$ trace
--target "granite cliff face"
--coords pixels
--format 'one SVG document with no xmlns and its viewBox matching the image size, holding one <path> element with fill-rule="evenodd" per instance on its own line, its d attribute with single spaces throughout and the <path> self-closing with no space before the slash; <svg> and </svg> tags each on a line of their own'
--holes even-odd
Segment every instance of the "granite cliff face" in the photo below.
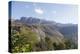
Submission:
<svg viewBox="0 0 80 54">
<path fill-rule="evenodd" d="M 24 36 L 28 36 L 30 38 L 30 41 L 32 38 L 35 38 L 33 40 L 35 40 L 35 42 L 39 44 L 39 46 L 38 47 L 40 47 L 40 48 L 33 48 L 33 51 L 40 50 L 41 49 L 41 50 L 47 50 L 48 49 L 48 46 L 47 45 L 50 45 L 46 43 L 48 41 L 51 41 L 49 42 L 51 45 L 49 46 L 50 49 L 54 49 L 54 50 L 56 49 L 57 50 L 57 49 L 69 49 L 70 48 L 74 49 L 74 48 L 78 48 L 76 47 L 78 45 L 78 34 L 77 33 L 78 33 L 78 25 L 77 24 L 75 25 L 75 24 L 61 24 L 61 23 L 58 23 L 53 21 L 42 20 L 42 19 L 33 18 L 33 17 L 21 17 L 21 19 L 12 20 L 12 22 L 11 22 L 11 27 L 14 30 L 18 31 L 20 33 L 20 31 L 25 34 Z M 52 45 L 55 46 L 54 48 L 53 47 L 50 47 L 50 46 L 52 46 Z M 55 47 L 59 47 L 59 48 L 55 48 Z M 69 41 L 66 41 L 66 40 L 69 40 Z M 59 45 L 59 46 L 56 46 L 56 45 Z M 33 34 L 32 36 L 31 34 Z M 30 33 L 28 34 L 28 33 Z M 67 45 L 67 44 L 69 44 Z M 22 29 L 22 30 L 21 29 Z M 24 38 L 25 39 L 25 38 Z M 36 40 L 35 40 L 36 39 Z M 51 42 L 51 43 L 50 42 Z M 61 46 L 62 45 L 62 46 Z"/>
<path fill-rule="evenodd" d="M 63 38 L 67 38 L 73 41 L 73 42 L 77 42 L 78 37 L 77 32 L 78 34 L 78 25 L 76 24 L 63 24 L 52 21 L 49 21 L 36 18 L 30 17 L 21 17 L 21 19 L 19 20 L 17 20 L 23 24 L 31 26 L 33 25 L 37 27 L 35 30 L 34 28 L 35 32 L 38 31 L 36 32 L 41 34 L 41 36 L 45 37 L 45 35 L 51 36 L 55 36 L 61 39 Z M 43 35 L 42 36 L 42 34 L 43 34 Z"/>
</svg>

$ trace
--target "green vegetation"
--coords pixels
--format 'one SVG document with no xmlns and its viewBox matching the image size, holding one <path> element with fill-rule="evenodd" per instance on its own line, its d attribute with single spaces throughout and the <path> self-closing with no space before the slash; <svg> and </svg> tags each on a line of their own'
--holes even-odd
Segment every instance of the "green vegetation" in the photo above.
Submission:
<svg viewBox="0 0 80 54">
<path fill-rule="evenodd" d="M 12 49 L 11 47 L 12 52 L 28 52 L 33 50 L 34 48 L 34 44 L 38 42 L 38 39 L 35 32 L 32 32 L 29 28 L 25 27 L 21 27 L 20 29 L 19 27 L 20 31 L 14 30 L 12 27 L 11 32 L 11 43 Z"/>
<path fill-rule="evenodd" d="M 14 52 L 25 52 L 38 51 L 51 50 L 59 50 L 70 49 L 74 49 L 78 48 L 77 45 L 76 45 L 69 40 L 67 40 L 67 39 L 62 42 L 63 43 L 58 43 L 58 45 L 55 41 L 54 43 L 54 40 L 50 39 L 55 37 L 52 37 L 46 36 L 43 41 L 43 39 L 40 39 L 39 41 L 39 37 L 35 31 L 32 31 L 32 28 L 27 26 L 12 26 L 11 31 L 11 51 Z M 36 26 L 33 27 L 38 28 Z"/>
<path fill-rule="evenodd" d="M 53 43 L 51 39 L 49 38 L 51 37 L 45 37 L 46 47 L 47 45 L 47 50 L 53 50 L 53 44 L 52 46 Z"/>
</svg>

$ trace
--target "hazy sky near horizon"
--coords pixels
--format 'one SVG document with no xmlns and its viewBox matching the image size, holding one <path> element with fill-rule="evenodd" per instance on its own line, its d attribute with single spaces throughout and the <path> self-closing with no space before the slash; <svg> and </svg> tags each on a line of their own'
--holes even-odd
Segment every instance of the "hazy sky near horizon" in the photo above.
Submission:
<svg viewBox="0 0 80 54">
<path fill-rule="evenodd" d="M 12 4 L 11 8 L 12 7 L 11 13 L 12 13 L 11 17 L 12 15 L 12 18 L 19 19 L 23 16 L 26 17 L 34 17 L 42 19 L 50 20 L 51 21 L 55 21 L 59 23 L 70 23 L 77 24 L 78 22 L 78 6 L 76 5 L 62 4 L 46 3 L 39 3 L 29 2 L 25 2 L 13 1 Z"/>
</svg>

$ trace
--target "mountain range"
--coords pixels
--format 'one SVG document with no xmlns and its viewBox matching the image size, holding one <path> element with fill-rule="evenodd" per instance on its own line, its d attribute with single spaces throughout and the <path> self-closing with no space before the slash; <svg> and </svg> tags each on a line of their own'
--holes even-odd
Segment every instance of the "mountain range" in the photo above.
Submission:
<svg viewBox="0 0 80 54">
<path fill-rule="evenodd" d="M 32 30 L 32 32 L 36 32 L 37 36 L 39 41 L 43 40 L 45 43 L 45 40 L 44 40 L 46 36 L 50 38 L 52 42 L 56 42 L 57 44 L 62 43 L 64 43 L 64 40 L 68 39 L 69 40 L 73 43 L 75 43 L 75 45 L 78 45 L 78 24 L 66 24 L 58 23 L 54 21 L 50 21 L 36 18 L 32 17 L 22 17 L 19 19 L 15 19 L 11 21 L 11 23 L 12 27 L 17 26 L 15 27 L 20 27 L 25 26 Z"/>
</svg>

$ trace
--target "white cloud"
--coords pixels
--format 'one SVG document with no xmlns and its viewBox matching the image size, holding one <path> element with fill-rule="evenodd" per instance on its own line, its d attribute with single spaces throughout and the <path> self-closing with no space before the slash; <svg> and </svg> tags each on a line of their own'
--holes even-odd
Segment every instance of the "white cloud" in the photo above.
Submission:
<svg viewBox="0 0 80 54">
<path fill-rule="evenodd" d="M 45 12 L 43 10 L 39 8 L 35 8 L 35 10 L 34 11 L 38 14 L 43 14 Z"/>
<path fill-rule="evenodd" d="M 58 13 L 56 11 L 52 11 L 53 15 L 54 14 Z"/>
</svg>

